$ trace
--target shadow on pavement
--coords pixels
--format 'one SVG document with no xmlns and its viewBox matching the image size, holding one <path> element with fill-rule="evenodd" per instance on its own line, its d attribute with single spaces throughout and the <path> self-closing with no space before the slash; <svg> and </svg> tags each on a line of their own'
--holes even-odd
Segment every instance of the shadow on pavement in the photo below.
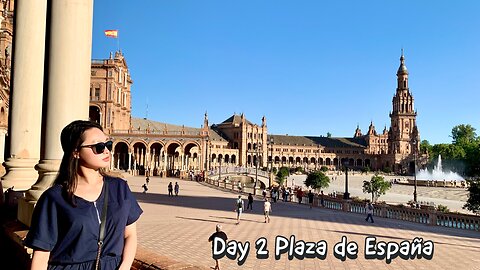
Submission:
<svg viewBox="0 0 480 270">
<path fill-rule="evenodd" d="M 326 222 L 338 223 L 376 227 L 394 228 L 400 230 L 408 230 L 412 231 L 412 236 L 410 240 L 422 233 L 431 233 L 456 237 L 463 237 L 478 240 L 480 237 L 480 232 L 461 230 L 443 227 L 426 225 L 405 221 L 375 217 L 375 224 L 365 222 L 365 216 L 358 214 L 320 208 L 309 209 L 309 205 L 293 203 L 278 202 L 272 204 L 272 212 L 271 216 L 314 220 Z M 133 192 L 138 201 L 142 203 L 165 205 L 198 209 L 203 209 L 232 212 L 232 217 L 218 216 L 208 216 L 215 219 L 205 219 L 190 217 L 183 217 L 177 216 L 177 218 L 195 220 L 206 222 L 211 222 L 222 223 L 218 220 L 225 219 L 236 221 L 236 215 L 233 211 L 236 206 L 236 200 L 239 193 L 215 190 L 232 196 L 229 198 L 213 196 L 197 196 L 181 195 L 177 197 L 170 197 L 166 194 L 150 193 Z M 253 211 L 243 212 L 249 214 L 260 215 L 259 220 L 263 220 L 263 201 L 256 199 L 253 205 Z M 193 181 L 189 183 L 204 187 L 207 193 L 210 188 Z M 262 223 L 264 222 L 250 220 L 246 220 L 244 215 L 241 221 L 246 221 Z M 242 193 L 242 198 L 246 201 L 246 195 Z"/>
</svg>

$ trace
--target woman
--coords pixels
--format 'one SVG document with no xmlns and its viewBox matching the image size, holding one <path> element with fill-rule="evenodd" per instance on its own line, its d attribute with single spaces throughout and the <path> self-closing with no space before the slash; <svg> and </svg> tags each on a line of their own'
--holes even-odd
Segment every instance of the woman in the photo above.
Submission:
<svg viewBox="0 0 480 270">
<path fill-rule="evenodd" d="M 112 143 L 104 133 L 101 126 L 93 122 L 79 120 L 71 123 L 64 128 L 61 134 L 61 143 L 64 153 L 54 185 L 45 191 L 37 202 L 32 218 L 32 225 L 25 240 L 25 244 L 34 249 L 31 269 L 95 269 L 100 231 L 102 220 L 106 220 L 104 224 L 104 237 L 100 255 L 100 270 L 121 269 L 130 269 L 134 259 L 137 243 L 136 222 L 141 215 L 142 211 L 124 179 L 109 177 L 104 170 L 109 166 L 112 147 Z M 103 211 L 105 198 L 107 197 L 107 211 Z"/>
</svg>

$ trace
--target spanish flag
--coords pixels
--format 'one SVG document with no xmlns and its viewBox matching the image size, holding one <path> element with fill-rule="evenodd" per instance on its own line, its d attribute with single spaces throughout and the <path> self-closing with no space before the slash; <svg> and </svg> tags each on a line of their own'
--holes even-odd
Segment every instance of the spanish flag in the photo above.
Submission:
<svg viewBox="0 0 480 270">
<path fill-rule="evenodd" d="M 118 30 L 106 30 L 104 31 L 105 35 L 105 36 L 115 38 L 119 37 L 118 36 Z"/>
</svg>

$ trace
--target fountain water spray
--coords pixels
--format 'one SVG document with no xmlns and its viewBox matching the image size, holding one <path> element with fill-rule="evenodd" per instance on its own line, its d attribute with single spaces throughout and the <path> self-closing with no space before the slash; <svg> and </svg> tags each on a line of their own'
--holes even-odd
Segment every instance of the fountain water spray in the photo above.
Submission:
<svg viewBox="0 0 480 270">
<path fill-rule="evenodd" d="M 436 167 L 435 165 L 432 172 L 428 171 L 428 169 L 424 169 L 420 170 L 416 173 L 416 178 L 419 180 L 433 180 L 462 181 L 464 180 L 460 175 L 454 172 L 448 171 L 443 171 L 442 165 L 441 154 L 440 156 L 439 154 L 438 159 Z"/>
</svg>

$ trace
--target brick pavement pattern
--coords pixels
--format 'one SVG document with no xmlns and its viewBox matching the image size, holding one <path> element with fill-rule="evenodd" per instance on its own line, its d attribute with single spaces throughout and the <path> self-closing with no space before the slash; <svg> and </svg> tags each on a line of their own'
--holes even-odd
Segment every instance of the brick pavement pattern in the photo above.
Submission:
<svg viewBox="0 0 480 270">
<path fill-rule="evenodd" d="M 145 181 L 145 177 L 127 177 L 131 189 L 137 198 L 144 212 L 138 223 L 138 237 L 139 247 L 174 260 L 208 269 L 215 265 L 211 252 L 211 244 L 206 240 L 214 232 L 216 224 L 221 224 L 229 239 L 243 242 L 250 241 L 250 251 L 245 263 L 241 266 L 237 265 L 237 261 L 225 257 L 220 260 L 221 269 L 429 269 L 480 269 L 480 233 L 476 232 L 458 230 L 374 217 L 375 223 L 367 223 L 363 215 L 318 208 L 310 209 L 305 205 L 279 202 L 272 204 L 271 223 L 264 224 L 263 202 L 256 200 L 253 205 L 253 211 L 244 213 L 240 224 L 236 225 L 235 201 L 237 194 L 216 189 L 200 183 L 172 178 L 151 177 L 148 192 L 143 195 L 141 186 Z M 367 236 L 374 236 L 380 241 L 401 243 L 404 239 L 410 242 L 416 237 L 421 237 L 425 240 L 433 240 L 435 247 L 433 260 L 420 259 L 406 260 L 397 257 L 389 264 L 382 260 L 364 258 L 364 241 Z M 318 242 L 324 239 L 328 244 L 328 253 L 325 260 L 306 258 L 302 260 L 294 258 L 290 261 L 284 253 L 279 261 L 274 258 L 274 242 L 277 234 L 289 238 L 292 234 L 299 240 Z M 333 246 L 342 239 L 345 235 L 349 241 L 355 241 L 359 246 L 358 259 L 341 261 L 333 256 Z M 268 259 L 257 259 L 255 253 L 255 240 L 264 236 L 268 241 L 268 248 L 270 255 Z M 170 181 L 180 183 L 179 197 L 168 197 L 167 185 Z"/>
</svg>

